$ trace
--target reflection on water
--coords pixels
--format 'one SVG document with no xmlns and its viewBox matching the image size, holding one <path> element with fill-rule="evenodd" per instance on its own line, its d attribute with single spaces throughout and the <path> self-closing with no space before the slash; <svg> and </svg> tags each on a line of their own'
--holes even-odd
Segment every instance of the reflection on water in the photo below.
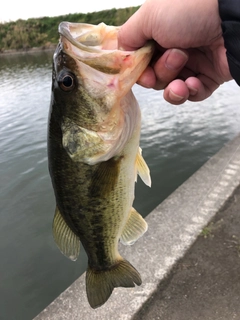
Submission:
<svg viewBox="0 0 240 320">
<path fill-rule="evenodd" d="M 31 319 L 76 279 L 86 269 L 86 256 L 82 249 L 80 259 L 74 263 L 68 260 L 60 254 L 52 239 L 51 228 L 54 211 L 54 198 L 47 167 L 46 139 L 48 108 L 49 108 L 51 81 L 51 61 L 52 53 L 46 53 L 6 56 L 0 56 L 0 177 L 0 233 L 1 237 L 0 246 L 1 261 L 0 266 L 1 283 L 0 288 L 0 301 L 1 319 Z M 197 103 L 187 103 L 182 106 L 172 106 L 164 101 L 161 93 L 135 86 L 134 91 L 142 110 L 142 130 L 141 145 L 144 157 L 150 168 L 152 177 L 152 188 L 145 187 L 139 178 L 136 188 L 135 208 L 145 216 L 201 166 L 205 161 L 219 150 L 227 141 L 235 136 L 240 130 L 239 89 L 232 81 L 221 87 L 216 93 L 205 102 Z"/>
<path fill-rule="evenodd" d="M 240 125 L 239 120 L 240 114 L 239 97 L 240 91 L 234 82 L 229 82 L 223 86 L 208 99 L 204 102 L 194 103 L 188 102 L 181 106 L 174 106 L 167 103 L 163 100 L 159 92 L 153 90 L 149 93 L 145 90 L 139 87 L 134 88 L 140 104 L 142 112 L 142 133 L 141 144 L 143 148 L 143 154 L 150 168 L 153 179 L 153 186 L 150 190 L 137 185 L 137 198 L 140 193 L 139 201 L 135 206 L 144 212 L 148 212 L 154 208 L 165 198 L 191 175 L 205 162 L 223 146 L 225 142 L 234 137 L 240 130 Z M 141 195 L 143 192 L 145 196 L 142 199 Z"/>
</svg>

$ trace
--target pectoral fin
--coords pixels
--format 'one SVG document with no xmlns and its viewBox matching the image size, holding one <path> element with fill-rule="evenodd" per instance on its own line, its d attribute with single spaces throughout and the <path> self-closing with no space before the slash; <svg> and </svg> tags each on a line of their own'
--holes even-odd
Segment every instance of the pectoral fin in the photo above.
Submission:
<svg viewBox="0 0 240 320">
<path fill-rule="evenodd" d="M 138 212 L 133 208 L 131 210 L 127 221 L 121 236 L 120 241 L 125 245 L 132 245 L 137 240 L 147 231 L 148 227 L 147 223 L 146 222 Z"/>
<path fill-rule="evenodd" d="M 145 161 L 142 156 L 142 150 L 139 146 L 139 151 L 136 158 L 136 168 L 137 172 L 141 178 L 142 180 L 147 186 L 151 187 L 151 182 L 150 171 Z"/>
<path fill-rule="evenodd" d="M 53 236 L 56 243 L 60 250 L 65 256 L 74 261 L 77 260 L 80 250 L 80 243 L 79 239 L 75 234 L 68 226 L 62 216 L 58 208 L 59 207 L 56 207 L 55 214 L 53 222 Z"/>
</svg>

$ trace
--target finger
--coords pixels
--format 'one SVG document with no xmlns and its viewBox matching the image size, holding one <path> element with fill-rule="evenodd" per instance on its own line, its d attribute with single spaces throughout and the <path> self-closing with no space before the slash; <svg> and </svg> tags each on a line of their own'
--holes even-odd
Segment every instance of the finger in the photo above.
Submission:
<svg viewBox="0 0 240 320">
<path fill-rule="evenodd" d="M 173 81 L 165 88 L 163 96 L 165 100 L 172 104 L 178 105 L 183 103 L 187 100 L 188 100 L 190 92 L 186 84 L 183 80 L 177 79 Z"/>
<path fill-rule="evenodd" d="M 120 49 L 127 50 L 135 50 L 143 46 L 148 39 L 149 41 L 149 37 L 146 36 L 144 32 L 143 33 L 144 28 L 142 16 L 144 13 L 144 11 L 142 15 L 142 7 L 139 8 L 121 27 L 118 32 L 118 46 Z M 142 21 L 142 23 L 139 23 L 139 21 Z"/>
<path fill-rule="evenodd" d="M 186 75 L 186 71 L 182 70 L 188 59 L 188 56 L 186 52 L 178 49 L 169 49 L 154 63 L 152 67 L 148 66 L 138 80 L 137 83 L 146 88 L 152 88 L 158 90 L 165 88 L 169 83 L 181 74 Z M 193 75 L 193 73 L 190 74 Z"/>
<path fill-rule="evenodd" d="M 156 80 L 157 81 L 155 73 L 152 67 L 148 66 L 144 71 L 138 80 L 137 83 L 142 86 L 146 88 L 154 88 L 156 84 Z"/>
<path fill-rule="evenodd" d="M 165 88 L 164 93 L 164 99 L 170 103 L 177 105 L 181 104 L 188 100 L 191 101 L 200 101 L 204 100 L 210 96 L 220 85 L 208 77 L 204 75 L 200 75 L 197 77 L 190 77 L 185 81 L 177 79 L 173 81 Z"/>
<path fill-rule="evenodd" d="M 177 78 L 182 80 L 185 81 L 187 81 L 185 80 L 191 77 L 196 77 L 197 74 L 191 70 L 187 67 L 185 66 L 180 72 Z"/>
<path fill-rule="evenodd" d="M 153 67 L 155 74 L 156 78 L 156 82 L 154 87 L 153 88 L 157 90 L 160 90 L 164 88 L 172 81 L 177 78 L 179 74 L 184 67 L 188 60 L 188 55 L 186 51 L 177 49 L 173 48 L 175 49 L 170 49 L 164 52 L 164 53 L 157 61 L 154 65 Z"/>
<path fill-rule="evenodd" d="M 192 101 L 201 101 L 209 97 L 219 86 L 219 84 L 210 78 L 204 75 L 201 74 L 196 77 L 191 77 L 186 80 L 185 83 L 187 85 L 189 92 L 189 100 Z"/>
</svg>

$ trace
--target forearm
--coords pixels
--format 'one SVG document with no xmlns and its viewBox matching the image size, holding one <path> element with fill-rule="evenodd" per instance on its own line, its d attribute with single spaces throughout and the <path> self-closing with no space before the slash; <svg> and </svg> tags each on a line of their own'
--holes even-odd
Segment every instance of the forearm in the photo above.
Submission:
<svg viewBox="0 0 240 320">
<path fill-rule="evenodd" d="M 227 50 L 227 57 L 230 70 L 232 76 L 240 86 L 240 0 L 219 0 L 219 11 L 222 22 L 222 27 L 224 42 L 225 46 Z"/>
</svg>

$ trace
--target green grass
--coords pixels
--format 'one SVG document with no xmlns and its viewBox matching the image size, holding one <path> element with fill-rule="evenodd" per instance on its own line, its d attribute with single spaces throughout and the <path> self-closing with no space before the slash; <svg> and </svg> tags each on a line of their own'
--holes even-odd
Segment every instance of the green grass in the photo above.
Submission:
<svg viewBox="0 0 240 320">
<path fill-rule="evenodd" d="M 43 48 L 48 47 L 53 44 L 57 44 L 59 38 L 58 31 L 58 26 L 61 21 L 77 22 L 95 24 L 102 22 L 108 25 L 115 25 L 115 26 L 123 24 L 140 6 L 132 7 L 121 9 L 116 9 L 106 10 L 84 14 L 82 13 L 69 14 L 55 17 L 44 17 L 36 19 L 21 20 L 5 23 L 0 23 L 0 52 L 3 52 L 7 50 L 26 50 L 30 48 L 37 47 Z"/>
</svg>

